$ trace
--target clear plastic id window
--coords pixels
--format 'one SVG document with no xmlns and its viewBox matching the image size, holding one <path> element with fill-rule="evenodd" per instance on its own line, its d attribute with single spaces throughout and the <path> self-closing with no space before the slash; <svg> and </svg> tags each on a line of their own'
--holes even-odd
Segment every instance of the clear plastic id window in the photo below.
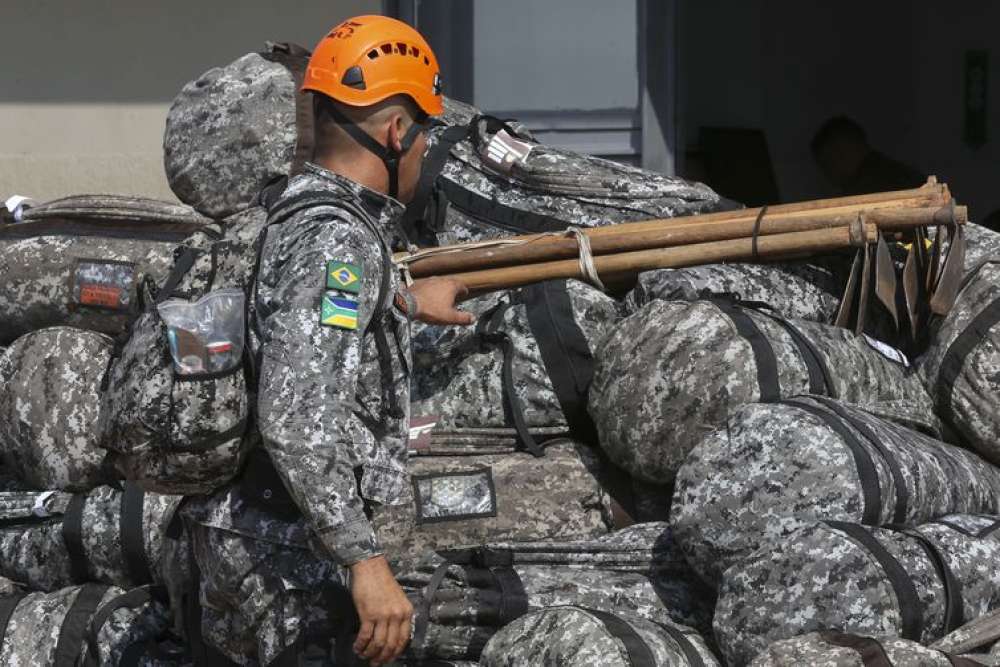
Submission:
<svg viewBox="0 0 1000 667">
<path fill-rule="evenodd" d="M 215 374 L 232 370 L 240 364 L 243 352 L 245 332 L 245 294 L 241 289 L 229 288 L 211 292 L 194 303 L 173 298 L 157 305 L 160 315 L 167 327 L 171 354 L 176 372 L 182 375 Z"/>
<path fill-rule="evenodd" d="M 495 489 L 491 469 L 485 468 L 478 470 L 417 476 L 413 480 L 417 519 L 418 523 L 496 516 L 497 511 Z"/>
</svg>

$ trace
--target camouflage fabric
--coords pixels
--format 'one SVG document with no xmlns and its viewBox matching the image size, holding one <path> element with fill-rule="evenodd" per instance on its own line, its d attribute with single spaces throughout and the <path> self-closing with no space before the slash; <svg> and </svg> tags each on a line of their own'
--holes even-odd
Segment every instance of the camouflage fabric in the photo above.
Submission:
<svg viewBox="0 0 1000 667">
<path fill-rule="evenodd" d="M 217 488 L 236 473 L 251 441 L 245 432 L 249 409 L 246 376 L 241 363 L 223 374 L 183 377 L 176 369 L 169 351 L 168 328 L 156 307 L 156 293 L 148 287 L 143 292 L 144 311 L 137 319 L 118 357 L 110 367 L 107 391 L 102 396 L 101 443 L 120 474 L 143 484 L 149 491 L 173 494 L 205 493 Z M 258 206 L 235 215 L 222 223 L 223 235 L 220 239 L 203 238 L 182 247 L 180 251 L 194 253 L 193 265 L 173 292 L 193 302 L 217 289 L 235 287 L 249 291 L 256 259 L 256 241 L 266 221 L 266 212 Z"/>
<path fill-rule="evenodd" d="M 164 138 L 164 165 L 169 185 L 178 198 L 209 217 L 220 219 L 228 217 L 250 206 L 258 192 L 274 177 L 289 174 L 296 147 L 296 81 L 286 66 L 273 58 L 274 48 L 270 46 L 262 53 L 250 53 L 223 67 L 212 68 L 184 86 L 173 102 L 167 116 Z"/>
<path fill-rule="evenodd" d="M 154 640 L 166 630 L 168 623 L 168 609 L 140 589 L 127 596 L 123 589 L 97 584 L 87 584 L 63 589 L 52 593 L 29 593 L 18 601 L 7 624 L 0 647 L 0 663 L 12 667 L 53 667 L 66 664 L 66 656 L 79 655 L 74 664 L 95 664 L 101 667 L 113 667 L 119 664 L 126 649 L 134 644 Z M 0 583 L 0 601 L 24 593 L 7 581 Z M 107 616 L 101 627 L 92 627 L 92 621 L 99 616 Z M 88 655 L 91 645 L 97 653 Z"/>
<path fill-rule="evenodd" d="M 827 631 L 811 633 L 773 643 L 750 663 L 751 667 L 797 667 L 804 664 L 813 667 L 864 667 L 871 664 L 872 655 L 878 656 L 885 655 L 889 662 L 883 663 L 885 667 L 917 665 L 924 667 L 952 667 L 954 657 L 942 651 L 923 646 L 916 642 L 899 638 L 873 638 Z M 999 664 L 993 661 L 978 661 L 972 664 L 992 665 Z"/>
<path fill-rule="evenodd" d="M 983 226 L 970 222 L 964 225 L 966 240 L 965 267 L 966 272 L 970 272 L 984 262 L 993 259 L 1000 259 L 1000 234 Z"/>
<path fill-rule="evenodd" d="M 717 582 L 724 570 L 766 543 L 780 542 L 801 525 L 827 519 L 878 525 L 893 524 L 916 525 L 948 513 L 1000 513 L 1000 471 L 971 453 L 850 406 L 821 398 L 798 398 L 776 404 L 751 404 L 735 410 L 724 426 L 705 437 L 691 452 L 678 473 L 670 522 L 690 563 L 707 581 Z"/>
<path fill-rule="evenodd" d="M 597 539 L 573 542 L 495 543 L 487 547 L 449 554 L 449 560 L 431 553 L 416 571 L 398 577 L 416 607 L 415 634 L 407 653 L 413 658 L 474 659 L 498 629 L 525 613 L 552 606 L 573 605 L 614 612 L 630 612 L 655 622 L 667 619 L 706 631 L 714 596 L 698 582 L 674 544 L 665 523 L 645 523 L 632 526 Z M 440 567 L 444 577 L 437 589 L 427 589 Z"/>
<path fill-rule="evenodd" d="M 489 640 L 479 661 L 483 667 L 521 667 L 527 665 L 573 665 L 581 667 L 633 667 L 635 658 L 643 654 L 652 658 L 650 665 L 669 667 L 707 667 L 720 665 L 702 638 L 694 631 L 666 620 L 654 621 L 624 613 L 615 614 L 608 621 L 604 612 L 569 606 L 547 608 L 524 615 L 506 626 Z M 626 643 L 616 633 L 624 633 L 636 644 Z"/>
<path fill-rule="evenodd" d="M 919 361 L 919 370 L 940 414 L 956 429 L 964 442 L 995 464 L 1000 464 L 1000 415 L 996 410 L 1000 397 L 1000 377 L 996 372 L 1000 367 L 1000 259 L 986 262 L 965 277 L 965 284 L 948 316 L 940 323 L 930 346 Z"/>
<path fill-rule="evenodd" d="M 932 644 L 931 648 L 949 653 L 965 655 L 979 659 L 987 664 L 994 665 L 1000 665 L 1000 609 L 996 609 L 969 622 Z"/>
<path fill-rule="evenodd" d="M 375 512 L 373 526 L 395 572 L 411 570 L 426 552 L 498 541 L 564 541 L 597 537 L 608 532 L 612 522 L 610 500 L 598 480 L 601 471 L 596 455 L 584 445 L 566 441 L 547 445 L 543 459 L 515 451 L 479 454 L 460 451 L 448 454 L 446 447 L 436 448 L 432 454 L 412 456 L 408 464 L 412 483 L 403 496 L 405 504 L 382 507 Z"/>
<path fill-rule="evenodd" d="M 725 206 L 719 196 L 705 185 L 542 144 L 535 144 L 525 161 L 516 163 L 509 174 L 499 173 L 483 161 L 479 151 L 493 136 L 481 121 L 473 130 L 472 136 L 453 145 L 438 180 L 440 191 L 449 201 L 445 210 L 432 205 L 423 217 L 429 222 L 428 231 L 440 245 L 532 232 L 551 231 L 570 226 L 593 227 L 654 218 L 666 218 L 712 211 Z M 501 209 L 545 216 L 547 229 L 536 228 L 530 223 L 509 220 Z M 471 210 L 448 193 L 455 190 L 471 193 L 472 199 L 490 203 L 481 209 Z M 429 155 L 449 126 L 432 129 L 427 140 Z M 454 120 L 465 122 L 464 116 L 455 114 Z"/>
<path fill-rule="evenodd" d="M 568 326 L 580 331 L 589 349 L 580 352 L 588 355 L 602 342 L 619 317 L 619 306 L 614 299 L 579 281 L 554 281 L 549 285 L 486 295 L 462 305 L 478 316 L 479 324 L 476 328 L 427 326 L 418 327 L 414 333 L 412 415 L 437 419 L 434 433 L 488 435 L 481 429 L 506 429 L 495 433 L 504 441 L 514 436 L 514 410 L 519 408 L 529 429 L 538 429 L 539 434 L 566 433 L 569 427 L 539 345 L 540 335 L 558 335 Z M 497 333 L 509 339 L 512 351 L 511 359 L 514 396 L 509 396 L 504 384 L 505 349 L 503 345 L 490 340 Z M 567 295 L 568 313 L 546 303 L 540 289 Z M 544 331 L 536 331 L 529 309 L 539 307 L 554 315 L 545 318 Z M 570 316 L 572 321 L 556 318 Z"/>
<path fill-rule="evenodd" d="M 774 641 L 822 629 L 879 637 L 901 637 L 925 644 L 939 638 L 962 624 L 963 620 L 978 617 L 1000 606 L 1000 571 L 994 566 L 1000 556 L 1000 519 L 993 516 L 949 515 L 911 530 L 864 527 L 854 524 L 827 521 L 802 528 L 781 541 L 767 546 L 725 572 L 714 619 L 715 638 L 729 664 L 745 664 Z"/>
<path fill-rule="evenodd" d="M 125 493 L 112 487 L 102 486 L 87 492 L 82 504 L 80 543 L 83 559 L 81 569 L 86 575 L 86 580 L 130 588 L 151 582 L 135 579 L 141 574 L 130 572 L 130 559 L 141 559 L 155 583 L 164 582 L 161 571 L 164 566 L 164 542 L 167 528 L 181 497 L 139 493 L 137 504 L 125 503 Z M 14 493 L 0 493 L 0 575 L 32 590 L 51 591 L 77 583 L 65 527 L 71 494 L 56 492 Z M 133 545 L 123 538 L 122 526 L 133 522 L 139 529 L 140 553 L 129 553 Z"/>
<path fill-rule="evenodd" d="M 304 520 L 284 520 L 248 501 L 236 486 L 209 497 L 192 499 L 184 506 L 182 513 L 200 574 L 201 629 L 205 641 L 240 665 L 267 665 L 285 651 L 307 650 L 305 645 L 323 643 L 348 629 L 351 609 L 349 598 L 345 598 L 346 572 L 323 554 L 321 546 L 312 547 L 314 535 Z"/>
<path fill-rule="evenodd" d="M 738 295 L 740 299 L 767 303 L 783 317 L 830 323 L 834 321 L 844 288 L 847 268 L 842 260 L 832 257 L 825 260 L 768 264 L 716 264 L 677 269 L 662 269 L 640 273 L 635 289 L 629 292 L 625 300 L 626 313 L 631 314 L 653 300 L 676 301 L 695 301 L 703 298 L 706 293 Z"/>
<path fill-rule="evenodd" d="M 0 344 L 5 344 L 26 333 L 51 326 L 66 325 L 112 334 L 120 333 L 135 314 L 138 285 L 146 278 L 158 283 L 164 279 L 172 262 L 174 248 L 188 238 L 216 233 L 218 229 L 186 207 L 146 199 L 107 195 L 79 195 L 54 201 L 26 210 L 23 222 L 11 224 L 0 223 Z"/>
<path fill-rule="evenodd" d="M 399 288 L 399 273 L 390 270 L 382 293 L 384 254 L 403 209 L 398 202 L 310 163 L 303 174 L 292 179 L 275 208 L 304 193 L 321 192 L 326 199 L 269 228 L 262 252 L 253 321 L 260 336 L 259 352 L 262 359 L 258 389 L 258 418 L 263 445 L 290 495 L 337 563 L 348 564 L 382 553 L 365 512 L 365 502 L 387 505 L 398 504 L 407 482 L 405 465 L 408 438 L 410 365 L 409 320 L 398 308 L 387 306 Z M 322 325 L 318 305 L 327 288 L 328 262 L 351 263 L 360 272 L 355 329 Z"/>
<path fill-rule="evenodd" d="M 597 351 L 588 409 L 597 427 L 602 447 L 613 461 L 637 477 L 655 483 L 670 483 L 686 455 L 706 434 L 723 425 L 728 415 L 743 403 L 769 401 L 812 391 L 864 406 L 897 401 L 913 404 L 918 412 L 931 413 L 930 403 L 917 378 L 892 356 L 900 353 L 890 349 L 873 347 L 873 341 L 843 329 L 802 320 L 785 320 L 769 312 L 739 307 L 729 302 L 676 302 L 654 301 L 621 322 Z"/>
<path fill-rule="evenodd" d="M 100 409 L 99 390 L 112 350 L 112 340 L 105 335 L 67 327 L 54 327 L 22 336 L 6 349 L 0 359 L 0 456 L 5 469 L 31 488 L 82 491 L 105 482 L 108 478 L 102 466 L 103 452 L 99 449 L 96 428 Z"/>
</svg>

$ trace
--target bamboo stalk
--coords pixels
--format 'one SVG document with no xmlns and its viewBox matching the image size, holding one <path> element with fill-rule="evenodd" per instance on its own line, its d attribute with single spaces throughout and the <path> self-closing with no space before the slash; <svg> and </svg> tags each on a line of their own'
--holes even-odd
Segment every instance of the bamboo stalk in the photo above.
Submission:
<svg viewBox="0 0 1000 667">
<path fill-rule="evenodd" d="M 578 240 L 567 237 L 542 237 L 520 245 L 474 248 L 466 251 L 434 255 L 413 262 L 409 268 L 412 277 L 417 278 L 544 262 L 577 257 L 580 251 Z M 758 236 L 848 226 L 860 216 L 886 231 L 899 231 L 918 226 L 964 223 L 967 216 L 965 207 L 950 205 L 942 208 L 878 209 L 861 213 L 829 213 L 820 209 L 805 217 L 791 219 L 764 217 L 758 231 Z M 743 219 L 721 225 L 716 222 L 661 227 L 642 232 L 619 235 L 589 236 L 592 255 L 601 255 L 750 237 L 754 232 L 756 219 Z"/>
<path fill-rule="evenodd" d="M 740 261 L 775 258 L 802 252 L 814 254 L 863 245 L 877 236 L 877 228 L 872 224 L 863 224 L 855 218 L 855 223 L 850 225 L 816 230 L 775 234 L 759 238 L 755 256 L 751 237 L 665 248 L 661 248 L 594 257 L 594 263 L 599 275 L 611 279 L 660 268 L 673 268 L 728 261 Z M 578 260 L 561 260 L 556 261 L 451 274 L 466 286 L 473 295 L 554 279 L 585 279 Z"/>
</svg>

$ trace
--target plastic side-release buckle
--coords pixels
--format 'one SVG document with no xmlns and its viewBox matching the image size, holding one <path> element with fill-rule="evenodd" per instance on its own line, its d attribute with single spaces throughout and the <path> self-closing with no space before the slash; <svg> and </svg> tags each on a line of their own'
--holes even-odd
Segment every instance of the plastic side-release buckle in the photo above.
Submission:
<svg viewBox="0 0 1000 667">
<path fill-rule="evenodd" d="M 515 138 L 502 128 L 496 132 L 490 140 L 481 150 L 481 157 L 488 166 L 504 174 L 510 174 L 515 164 L 524 164 L 535 145 Z"/>
</svg>

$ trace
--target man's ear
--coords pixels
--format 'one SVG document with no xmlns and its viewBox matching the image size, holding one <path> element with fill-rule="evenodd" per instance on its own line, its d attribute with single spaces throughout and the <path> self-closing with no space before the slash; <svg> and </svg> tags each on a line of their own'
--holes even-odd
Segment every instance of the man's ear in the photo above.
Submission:
<svg viewBox="0 0 1000 667">
<path fill-rule="evenodd" d="M 388 145 L 397 152 L 402 152 L 402 145 L 401 140 L 405 135 L 405 131 L 403 115 L 398 113 L 393 113 L 390 118 L 388 136 Z"/>
</svg>

